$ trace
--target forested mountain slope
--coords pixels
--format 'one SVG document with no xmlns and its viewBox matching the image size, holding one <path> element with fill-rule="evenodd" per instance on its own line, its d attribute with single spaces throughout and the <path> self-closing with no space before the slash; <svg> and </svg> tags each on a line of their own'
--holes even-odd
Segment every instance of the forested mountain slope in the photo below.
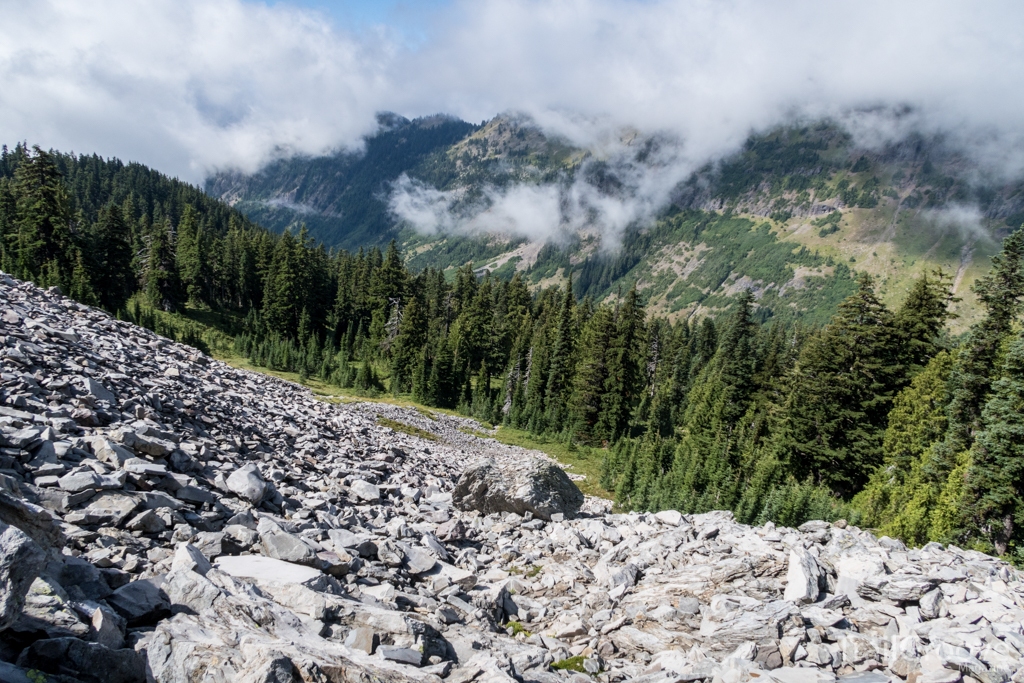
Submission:
<svg viewBox="0 0 1024 683">
<path fill-rule="evenodd" d="M 547 137 L 524 116 L 502 115 L 478 127 L 438 117 L 409 122 L 392 116 L 381 133 L 368 139 L 365 154 L 279 161 L 254 176 L 222 175 L 209 179 L 205 189 L 276 231 L 305 224 L 314 238 L 350 248 L 399 240 L 413 269 L 428 266 L 453 269 L 468 263 L 506 279 L 521 271 L 533 287 L 562 281 L 573 271 L 577 293 L 604 299 L 637 285 L 642 299 L 655 311 L 673 318 L 728 308 L 739 290 L 753 289 L 763 314 L 821 322 L 834 312 L 838 301 L 853 290 L 851 271 L 875 275 L 880 297 L 894 306 L 923 272 L 940 268 L 953 276 L 959 318 L 953 329 L 967 329 L 977 309 L 969 286 L 986 268 L 1006 232 L 1024 221 L 1024 193 L 1020 184 L 984 176 L 975 163 L 954 151 L 940 138 L 913 137 L 882 147 L 863 148 L 839 125 L 828 122 L 784 128 L 752 136 L 737 154 L 701 169 L 678 185 L 662 215 L 630 225 L 621 236 L 621 248 L 602 249 L 600 234 L 586 228 L 546 243 L 500 232 L 473 236 L 461 230 L 420 234 L 387 210 L 389 195 L 401 175 L 454 197 L 448 209 L 453 216 L 488 203 L 489 196 L 516 185 L 569 188 L 578 181 L 609 198 L 628 191 L 625 174 L 643 167 L 645 156 L 667 141 L 622 133 L 630 170 L 619 167 L 605 155 Z"/>
<path fill-rule="evenodd" d="M 716 314 L 711 280 L 703 304 L 710 315 L 670 318 L 644 306 L 641 282 L 601 301 L 577 291 L 592 275 L 579 263 L 577 281 L 531 289 L 527 272 L 500 279 L 464 266 L 447 275 L 441 268 L 410 269 L 396 244 L 352 253 L 326 250 L 302 233 L 271 233 L 189 186 L 119 162 L 18 148 L 4 155 L 0 191 L 0 268 L 150 325 L 174 312 L 195 318 L 210 315 L 234 340 L 234 350 L 255 363 L 370 394 L 406 397 L 561 442 L 601 461 L 604 486 L 624 509 L 732 510 L 740 520 L 797 524 L 806 519 L 847 517 L 911 541 L 953 542 L 1020 559 L 1024 540 L 1024 457 L 1019 436 L 1024 422 L 1024 229 L 1009 234 L 985 275 L 974 282 L 973 321 L 963 336 L 949 334 L 954 274 L 915 276 L 895 306 L 879 296 L 879 281 L 834 261 L 833 314 L 795 320 L 782 314 L 766 315 L 771 291 L 758 291 L 760 275 L 736 284 L 732 310 Z M 770 228 L 732 214 L 687 207 L 662 218 L 690 243 L 708 240 L 735 264 L 755 253 L 776 255 L 764 262 L 781 271 L 798 258 L 825 258 L 804 250 L 782 251 Z M 565 257 L 549 247 L 537 263 Z M 637 231 L 638 242 L 658 233 Z"/>
<path fill-rule="evenodd" d="M 283 159 L 270 164 L 255 175 L 247 177 L 236 173 L 221 174 L 207 181 L 206 192 L 226 201 L 259 223 L 279 232 L 298 223 L 305 224 L 314 238 L 330 245 L 346 248 L 386 244 L 394 230 L 394 221 L 388 214 L 384 196 L 388 190 L 387 183 L 413 168 L 441 177 L 450 171 L 446 168 L 433 168 L 438 162 L 437 150 L 449 148 L 475 129 L 473 125 L 447 117 L 437 116 L 411 122 L 398 116 L 381 116 L 382 131 L 366 141 L 366 149 L 361 153 L 340 153 L 330 157 Z"/>
</svg>

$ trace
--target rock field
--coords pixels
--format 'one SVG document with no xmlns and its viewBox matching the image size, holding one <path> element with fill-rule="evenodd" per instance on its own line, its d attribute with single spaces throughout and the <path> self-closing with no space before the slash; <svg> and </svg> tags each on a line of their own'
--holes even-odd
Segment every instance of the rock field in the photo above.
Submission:
<svg viewBox="0 0 1024 683">
<path fill-rule="evenodd" d="M 544 456 L 469 434 L 486 430 L 471 420 L 375 403 L 332 404 L 291 383 L 236 369 L 100 312 L 0 273 L 0 681 L 310 682 L 629 681 L 640 682 L 893 683 L 1024 683 L 1024 585 L 1021 573 L 993 557 L 932 543 L 918 550 L 846 525 L 811 521 L 797 529 L 738 525 L 728 513 L 612 514 L 606 501 L 588 499 Z M 379 416 L 433 433 L 435 442 L 379 426 Z"/>
</svg>

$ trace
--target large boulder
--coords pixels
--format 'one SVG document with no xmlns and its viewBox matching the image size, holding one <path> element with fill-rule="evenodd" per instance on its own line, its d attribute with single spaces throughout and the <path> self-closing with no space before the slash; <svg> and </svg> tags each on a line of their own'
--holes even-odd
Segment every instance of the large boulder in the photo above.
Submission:
<svg viewBox="0 0 1024 683">
<path fill-rule="evenodd" d="M 298 536 L 277 530 L 265 532 L 260 536 L 264 552 L 267 557 L 288 562 L 306 565 L 319 568 L 320 563 L 315 550 L 301 540 Z"/>
<path fill-rule="evenodd" d="M 0 522 L 0 631 L 5 630 L 17 621 L 23 608 L 28 590 L 46 563 L 46 555 L 40 546 L 19 529 Z"/>
<path fill-rule="evenodd" d="M 459 509 L 467 511 L 474 510 L 484 514 L 508 512 L 524 515 L 528 512 L 539 519 L 550 520 L 554 514 L 562 514 L 566 518 L 575 518 L 584 501 L 583 494 L 562 469 L 553 463 L 539 458 L 531 458 L 514 466 L 499 467 L 494 460 L 488 459 L 471 466 L 463 472 L 452 494 L 452 503 Z"/>
<path fill-rule="evenodd" d="M 98 643 L 90 643 L 74 638 L 59 638 L 38 640 L 23 651 L 18 660 L 17 665 L 49 674 L 71 676 L 86 683 L 141 683 L 146 680 L 146 662 L 141 654 L 131 649 L 111 649 Z"/>
</svg>

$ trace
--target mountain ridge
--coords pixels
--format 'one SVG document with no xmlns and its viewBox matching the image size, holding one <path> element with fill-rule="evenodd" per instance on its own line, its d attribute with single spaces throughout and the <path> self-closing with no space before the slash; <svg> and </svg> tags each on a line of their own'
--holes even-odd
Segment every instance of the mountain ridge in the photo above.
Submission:
<svg viewBox="0 0 1024 683">
<path fill-rule="evenodd" d="M 695 171 L 672 191 L 666 211 L 624 230 L 618 252 L 600 248 L 601 236 L 586 230 L 528 248 L 531 239 L 513 234 L 482 237 L 447 231 L 425 235 L 402 225 L 386 205 L 388 185 L 403 174 L 451 196 L 450 215 L 487 206 L 486 188 L 570 185 L 584 168 L 587 181 L 610 198 L 623 191 L 615 169 L 589 151 L 545 135 L 527 116 L 503 114 L 477 127 L 451 146 L 434 148 L 427 163 L 410 159 L 392 178 L 379 178 L 378 193 L 367 200 L 377 204 L 378 230 L 369 242 L 345 238 L 345 246 L 366 246 L 398 238 L 412 267 L 452 268 L 469 263 L 504 277 L 521 270 L 534 286 L 563 281 L 567 272 L 585 269 L 619 273 L 595 289 L 585 282 L 579 291 L 604 299 L 635 284 L 660 314 L 693 316 L 720 309 L 716 299 L 736 292 L 735 282 L 748 283 L 761 295 L 766 287 L 781 292 L 828 275 L 840 260 L 855 272 L 868 272 L 878 280 L 881 295 L 891 306 L 898 303 L 921 272 L 941 268 L 954 277 L 960 330 L 975 320 L 970 284 L 985 271 L 1003 236 L 1024 221 L 1024 184 L 979 175 L 977 164 L 950 147 L 941 136 L 915 136 L 877 148 L 858 147 L 849 133 L 831 121 L 785 127 L 750 137 L 737 153 Z M 787 273 L 762 281 L 742 266 L 714 286 L 688 287 L 686 281 L 693 270 L 673 265 L 680 253 L 707 252 L 706 259 L 717 260 L 716 244 L 665 241 L 624 268 L 620 254 L 639 248 L 644 232 L 664 230 L 665 219 L 677 210 L 697 210 L 713 216 L 737 216 L 751 221 L 751 229 L 766 223 L 775 240 L 820 255 L 822 262 L 811 267 L 795 261 Z M 317 217 L 284 211 L 271 226 L 276 229 L 305 223 L 315 238 L 338 242 Z M 276 198 L 242 188 L 243 201 L 236 206 L 255 218 L 263 214 L 252 206 Z M 633 136 L 634 162 L 646 155 L 645 146 L 668 143 Z M 331 231 L 345 231 L 345 216 L 332 218 Z M 679 292 L 696 301 L 679 307 Z M 206 189 L 215 194 L 222 186 L 212 179 Z M 666 267 L 681 271 L 674 281 L 667 276 Z M 253 187 L 243 178 L 235 188 Z"/>
</svg>

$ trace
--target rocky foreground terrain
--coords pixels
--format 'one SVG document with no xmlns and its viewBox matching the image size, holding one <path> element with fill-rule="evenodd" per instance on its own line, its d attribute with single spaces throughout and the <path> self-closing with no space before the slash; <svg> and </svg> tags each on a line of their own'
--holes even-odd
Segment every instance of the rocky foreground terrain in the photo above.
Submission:
<svg viewBox="0 0 1024 683">
<path fill-rule="evenodd" d="M 0 681 L 179 682 L 576 681 L 815 683 L 819 682 L 1024 683 L 1024 586 L 1020 572 L 992 557 L 934 543 L 916 550 L 841 523 L 809 522 L 798 529 L 740 526 L 727 514 L 611 514 L 603 501 L 585 499 L 559 468 L 535 454 L 466 433 L 484 430 L 476 422 L 381 404 L 331 404 L 285 381 L 238 370 L 87 307 L 0 274 Z M 379 417 L 418 427 L 435 438 L 423 439 L 378 424 Z"/>
</svg>

